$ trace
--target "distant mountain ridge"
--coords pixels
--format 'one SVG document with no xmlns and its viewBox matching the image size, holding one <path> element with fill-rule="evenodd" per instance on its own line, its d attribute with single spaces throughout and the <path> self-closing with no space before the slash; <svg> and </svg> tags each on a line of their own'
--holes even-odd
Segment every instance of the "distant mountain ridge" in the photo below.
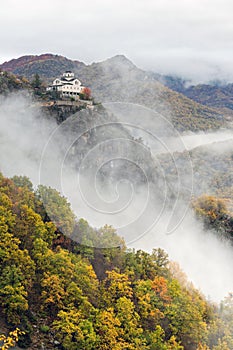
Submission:
<svg viewBox="0 0 233 350">
<path fill-rule="evenodd" d="M 155 78 L 168 87 L 174 91 L 181 93 L 187 97 L 197 102 L 210 107 L 217 108 L 225 108 L 233 110 L 233 83 L 226 83 L 218 81 L 213 81 L 206 83 L 193 84 L 189 81 L 176 76 L 162 75 L 158 74 L 154 74 Z"/>
<path fill-rule="evenodd" d="M 31 55 L 18 58 L 0 65 L 0 69 L 9 71 L 17 75 L 26 77 L 31 80 L 35 74 L 39 74 L 41 78 L 47 81 L 51 81 L 55 78 L 60 76 L 65 70 L 72 70 L 78 77 L 84 85 L 90 87 L 93 95 L 97 102 L 123 102 L 140 104 L 157 111 L 172 121 L 175 127 L 180 131 L 192 130 L 192 131 L 216 129 L 226 126 L 227 120 L 232 117 L 231 112 L 208 107 L 196 102 L 173 90 L 166 86 L 156 75 L 138 68 L 128 59 L 123 55 L 117 55 L 102 62 L 94 63 L 87 65 L 77 60 L 74 61 L 62 56 L 48 53 L 36 56 Z"/>
</svg>

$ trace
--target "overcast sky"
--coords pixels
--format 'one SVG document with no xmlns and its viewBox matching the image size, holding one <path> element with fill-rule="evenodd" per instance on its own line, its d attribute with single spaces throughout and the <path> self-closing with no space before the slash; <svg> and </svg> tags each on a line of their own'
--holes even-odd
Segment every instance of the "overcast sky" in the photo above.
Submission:
<svg viewBox="0 0 233 350">
<path fill-rule="evenodd" d="M 42 0 L 38 1 L 26 0 L 9 0 L 1 2 L 0 15 L 0 26 L 1 54 L 0 63 L 27 54 L 55 53 L 60 54 L 72 59 L 77 59 L 87 63 L 95 61 L 100 61 L 117 54 L 124 54 L 141 68 L 148 69 L 164 73 L 175 73 L 199 80 L 222 78 L 233 80 L 233 0 L 227 0 L 67 0 Z"/>
</svg>

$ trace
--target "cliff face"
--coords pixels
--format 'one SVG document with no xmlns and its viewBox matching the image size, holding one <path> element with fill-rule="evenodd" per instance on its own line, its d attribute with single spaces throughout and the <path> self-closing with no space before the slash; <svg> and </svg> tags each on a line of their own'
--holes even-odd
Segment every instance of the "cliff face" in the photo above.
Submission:
<svg viewBox="0 0 233 350">
<path fill-rule="evenodd" d="M 56 119 L 57 123 L 60 124 L 76 113 L 84 109 L 88 108 L 86 104 L 81 102 L 64 101 L 60 100 L 61 101 L 43 102 L 39 103 L 39 105 L 41 109 L 44 114 L 51 118 Z"/>
</svg>

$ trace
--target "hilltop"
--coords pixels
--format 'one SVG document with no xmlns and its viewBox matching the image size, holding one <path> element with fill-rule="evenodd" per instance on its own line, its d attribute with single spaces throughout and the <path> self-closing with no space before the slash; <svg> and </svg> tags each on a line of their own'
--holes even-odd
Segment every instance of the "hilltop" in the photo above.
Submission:
<svg viewBox="0 0 233 350">
<path fill-rule="evenodd" d="M 24 76 L 30 80 L 35 74 L 39 74 L 41 78 L 48 82 L 59 76 L 66 70 L 72 70 L 80 79 L 84 85 L 91 88 L 92 94 L 97 101 L 102 102 L 124 102 L 140 104 L 155 110 L 171 120 L 176 128 L 180 131 L 184 131 L 189 130 L 193 131 L 215 129 L 226 126 L 228 119 L 232 117 L 226 111 L 208 107 L 194 101 L 186 97 L 182 94 L 174 91 L 163 84 L 151 74 L 136 67 L 132 62 L 122 55 L 118 55 L 105 61 L 86 65 L 79 61 L 73 61 L 61 56 L 49 54 L 35 56 L 25 56 L 6 62 L 0 66 L 0 69 L 8 71 L 18 75 Z"/>
<path fill-rule="evenodd" d="M 15 59 L 13 59 L 0 65 L 0 69 L 4 71 L 12 72 L 16 75 L 21 75 L 31 79 L 35 74 L 39 74 L 43 78 L 50 78 L 55 77 L 65 71 L 70 70 L 77 69 L 78 66 L 85 66 L 84 63 L 77 61 L 72 61 L 64 57 L 59 55 L 47 54 L 43 54 L 41 55 L 28 55 Z"/>
</svg>

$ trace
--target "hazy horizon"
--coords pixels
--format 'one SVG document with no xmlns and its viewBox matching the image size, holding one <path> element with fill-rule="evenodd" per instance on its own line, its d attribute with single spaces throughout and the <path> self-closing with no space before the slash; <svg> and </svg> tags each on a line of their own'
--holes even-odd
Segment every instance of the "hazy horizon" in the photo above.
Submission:
<svg viewBox="0 0 233 350">
<path fill-rule="evenodd" d="M 211 76 L 208 75 L 208 67 L 202 67 L 203 71 L 203 77 L 194 77 L 190 66 L 190 72 L 188 71 L 184 73 L 176 71 L 176 69 L 172 70 L 160 67 L 160 69 L 155 69 L 145 66 L 139 62 L 139 65 L 130 57 L 125 54 L 120 52 L 110 56 L 93 60 L 82 60 L 78 57 L 68 57 L 64 53 L 50 52 L 39 52 L 31 53 L 26 52 L 14 57 L 8 57 L 0 58 L 0 65 L 7 62 L 18 59 L 25 56 L 38 56 L 48 54 L 62 56 L 70 60 L 74 61 L 78 61 L 83 63 L 86 65 L 90 65 L 94 63 L 99 63 L 120 55 L 124 56 L 139 68 L 145 71 L 151 72 L 166 76 L 170 76 L 178 78 L 183 79 L 189 84 L 197 85 L 198 84 L 206 84 L 210 83 L 210 84 L 214 81 L 218 81 L 224 84 L 233 82 L 233 76 L 225 75 L 222 76 L 211 74 Z M 216 67 L 216 71 L 217 69 L 220 73 L 220 67 Z"/>
<path fill-rule="evenodd" d="M 44 0 L 34 3 L 24 0 L 20 2 L 12 0 L 3 3 L 1 7 L 0 19 L 3 29 L 0 34 L 2 54 L 0 58 L 1 62 L 28 54 L 38 54 L 48 52 L 52 52 L 88 63 L 104 60 L 117 54 L 123 54 L 135 63 L 138 67 L 163 74 L 171 74 L 188 78 L 195 82 L 205 82 L 217 79 L 229 81 L 233 81 L 232 63 L 233 55 L 232 37 L 233 31 L 232 18 L 233 3 L 229 0 L 205 0 L 189 1 L 179 0 L 175 2 L 170 0 L 147 1 L 111 1 L 102 0 L 97 3 L 91 0 L 87 4 L 71 0 L 68 5 L 61 1 L 52 1 L 48 2 Z"/>
</svg>

